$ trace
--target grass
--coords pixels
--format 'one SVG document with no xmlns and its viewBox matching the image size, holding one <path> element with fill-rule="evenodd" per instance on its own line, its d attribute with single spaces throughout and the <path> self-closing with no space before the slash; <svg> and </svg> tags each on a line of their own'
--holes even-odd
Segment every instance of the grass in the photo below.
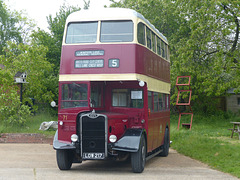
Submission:
<svg viewBox="0 0 240 180">
<path fill-rule="evenodd" d="M 16 126 L 6 126 L 5 124 L 1 124 L 0 122 L 0 133 L 36 133 L 43 134 L 51 136 L 55 134 L 55 130 L 49 129 L 51 130 L 43 131 L 39 130 L 40 124 L 45 121 L 57 121 L 57 116 L 52 116 L 48 113 L 40 113 L 34 116 L 30 116 L 28 120 L 27 118 L 26 124 L 27 125 L 22 127 Z"/>
<path fill-rule="evenodd" d="M 233 125 L 229 123 L 232 121 L 240 121 L 240 117 L 235 116 L 227 114 L 222 114 L 220 115 L 211 116 L 195 115 L 193 117 L 193 122 L 191 131 L 182 127 L 177 130 L 178 120 L 178 116 L 171 116 L 171 141 L 173 141 L 171 147 L 176 150 L 180 153 L 193 158 L 201 161 L 218 170 L 231 174 L 240 178 L 240 140 L 238 140 L 238 134 L 234 132 L 234 137 L 230 139 L 231 133 L 230 128 L 233 128 Z M 185 123 L 190 122 L 190 116 L 186 115 L 181 118 L 181 123 Z"/>
</svg>

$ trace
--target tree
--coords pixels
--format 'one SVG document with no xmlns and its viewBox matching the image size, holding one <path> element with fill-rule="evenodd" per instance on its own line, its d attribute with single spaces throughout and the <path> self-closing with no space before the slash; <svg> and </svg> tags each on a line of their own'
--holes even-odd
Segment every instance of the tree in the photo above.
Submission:
<svg viewBox="0 0 240 180">
<path fill-rule="evenodd" d="M 66 20 L 69 14 L 76 11 L 80 10 L 80 8 L 71 6 L 66 6 L 64 3 L 64 5 L 60 7 L 60 9 L 58 13 L 56 13 L 56 18 L 51 15 L 48 16 L 47 19 L 49 26 L 50 33 L 43 31 L 39 29 L 32 34 L 32 36 L 38 44 L 44 45 L 44 46 L 48 48 L 47 56 L 47 60 L 52 64 L 54 65 L 54 76 L 58 76 L 60 64 L 61 51 L 63 36 L 65 25 Z"/>
<path fill-rule="evenodd" d="M 13 82 L 13 78 L 10 71 L 6 69 L 2 70 L 0 67 L 0 115 L 0 123 L 2 124 L 11 125 L 15 124 L 19 125 L 23 125 L 25 123 L 26 119 L 30 114 L 29 106 L 21 105 L 19 96 L 17 92 L 17 87 Z"/>
<path fill-rule="evenodd" d="M 23 44 L 22 43 L 18 44 L 12 42 L 8 42 L 7 46 L 4 49 L 6 55 L 0 56 L 0 64 L 2 64 L 6 67 L 0 71 L 5 72 L 11 78 L 6 79 L 7 83 L 4 85 L 5 89 L 9 86 L 9 87 L 13 86 L 12 82 L 15 75 L 18 71 L 27 73 L 27 80 L 28 84 L 25 85 L 24 92 L 24 100 L 28 97 L 34 98 L 39 102 L 50 102 L 53 98 L 55 92 L 52 92 L 50 86 L 54 86 L 54 82 L 58 80 L 54 77 L 52 77 L 52 73 L 53 69 L 51 64 L 46 60 L 46 56 L 47 48 L 41 45 L 37 45 L 37 44 L 33 42 L 29 45 Z"/>
<path fill-rule="evenodd" d="M 4 64 L 4 68 L 0 70 L 0 110 L 0 120 L 8 123 L 9 124 L 18 124 L 22 125 L 25 123 L 27 115 L 30 115 L 29 107 L 24 105 L 25 103 L 21 104 L 19 96 L 17 87 L 13 80 L 15 75 L 18 71 L 27 73 L 27 84 L 24 84 L 23 95 L 23 102 L 28 101 L 28 97 L 35 98 L 37 102 L 45 102 L 49 103 L 54 97 L 55 92 L 52 92 L 50 86 L 56 86 L 57 79 L 51 75 L 53 70 L 52 71 L 52 66 L 46 59 L 46 55 L 47 49 L 43 46 L 36 45 L 33 41 L 31 45 L 21 44 L 23 43 L 17 44 L 13 42 L 8 42 L 6 47 L 4 49 L 5 55 L 0 55 L 0 64 Z"/>
<path fill-rule="evenodd" d="M 188 39 L 180 39 L 180 41 L 176 43 L 176 50 L 172 67 L 172 78 L 176 79 L 176 75 L 191 75 L 192 77 L 193 99 L 199 104 L 203 104 L 203 109 L 205 111 L 211 107 L 212 100 L 214 97 L 225 96 L 226 92 L 229 88 L 240 88 L 238 72 L 239 72 L 239 29 L 239 19 L 240 15 L 239 13 L 240 3 L 236 1 L 186 1 L 182 0 L 180 1 L 176 1 L 176 12 L 183 18 L 187 20 L 187 23 L 191 31 Z"/>
<path fill-rule="evenodd" d="M 16 26 L 17 20 L 17 18 L 13 16 L 13 14 L 7 10 L 7 8 L 3 2 L 4 1 L 0 0 L 0 55 L 2 52 L 2 50 L 5 45 L 6 47 L 6 42 L 10 40 L 13 41 L 18 42 L 22 42 L 22 38 L 18 29 Z"/>
<path fill-rule="evenodd" d="M 84 1 L 84 8 L 82 9 L 86 9 L 84 10 L 89 9 L 90 5 L 90 0 L 88 0 L 86 3 L 86 0 L 82 0 Z"/>
<path fill-rule="evenodd" d="M 3 52 L 3 47 L 5 47 L 7 43 L 7 41 L 11 41 L 16 43 L 20 43 L 28 41 L 29 34 L 32 30 L 35 25 L 34 24 L 31 19 L 30 19 L 25 16 L 24 15 L 23 11 L 19 12 L 15 11 L 10 11 L 7 7 L 3 2 L 4 1 L 0 0 L 0 54 L 4 53 Z"/>
</svg>

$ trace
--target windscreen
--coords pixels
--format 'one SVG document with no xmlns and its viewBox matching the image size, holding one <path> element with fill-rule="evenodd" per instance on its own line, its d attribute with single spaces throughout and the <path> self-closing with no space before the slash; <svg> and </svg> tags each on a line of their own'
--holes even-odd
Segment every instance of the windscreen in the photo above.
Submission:
<svg viewBox="0 0 240 180">
<path fill-rule="evenodd" d="M 97 38 L 97 32 L 98 22 L 79 22 L 77 23 L 71 23 L 68 25 L 66 37 L 66 44 L 87 43 L 92 43 L 96 42 Z"/>
<path fill-rule="evenodd" d="M 82 84 L 72 83 L 70 84 L 62 84 L 61 88 L 62 88 L 61 106 L 61 108 L 65 109 L 66 108 L 84 107 L 88 107 L 88 88 L 87 84 Z"/>
<path fill-rule="evenodd" d="M 132 42 L 133 40 L 133 22 L 131 21 L 102 21 L 101 23 L 101 27 L 100 42 Z"/>
</svg>

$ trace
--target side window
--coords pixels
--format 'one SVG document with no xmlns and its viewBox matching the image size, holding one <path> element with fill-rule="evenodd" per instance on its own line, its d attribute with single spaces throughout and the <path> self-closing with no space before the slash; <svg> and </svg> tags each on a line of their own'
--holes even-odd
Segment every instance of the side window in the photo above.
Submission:
<svg viewBox="0 0 240 180">
<path fill-rule="evenodd" d="M 168 93 L 166 96 L 166 109 L 170 109 L 169 100 L 170 100 L 169 95 Z"/>
<path fill-rule="evenodd" d="M 153 110 L 153 104 L 152 100 L 153 100 L 152 96 L 152 92 L 149 91 L 148 94 L 148 107 L 152 112 Z"/>
<path fill-rule="evenodd" d="M 169 59 L 168 56 L 168 46 L 169 45 L 165 44 L 165 56 L 167 60 Z"/>
<path fill-rule="evenodd" d="M 152 49 L 152 36 L 151 38 L 152 34 L 152 31 L 147 27 L 146 26 L 147 40 L 147 47 L 150 49 Z"/>
<path fill-rule="evenodd" d="M 144 107 L 143 102 L 143 92 L 142 90 L 134 89 L 135 90 L 130 90 L 130 107 L 135 108 L 142 108 Z"/>
<path fill-rule="evenodd" d="M 163 58 L 166 58 L 165 51 L 165 44 L 161 39 L 161 43 L 162 55 Z"/>
<path fill-rule="evenodd" d="M 163 103 L 161 104 L 163 104 L 163 108 L 161 109 L 166 110 L 166 94 L 162 94 Z"/>
<path fill-rule="evenodd" d="M 127 89 L 113 89 L 112 92 L 112 106 L 117 107 L 127 107 L 127 98 L 128 100 L 127 93 Z"/>
<path fill-rule="evenodd" d="M 143 108 L 143 91 L 139 89 L 113 89 L 112 92 L 112 106 L 115 107 L 121 107 L 138 108 Z"/>
<path fill-rule="evenodd" d="M 170 48 L 168 44 L 168 59 L 170 62 Z"/>
<path fill-rule="evenodd" d="M 156 37 L 154 33 L 152 33 L 152 47 L 154 48 L 152 48 L 155 53 L 156 51 L 156 41 L 155 37 Z"/>
<path fill-rule="evenodd" d="M 159 103 L 159 111 L 162 111 L 163 109 L 163 96 L 160 92 L 158 97 Z"/>
<path fill-rule="evenodd" d="M 159 93 L 155 92 L 154 93 L 154 112 L 160 111 L 159 110 L 159 101 L 158 97 Z"/>
<path fill-rule="evenodd" d="M 137 34 L 138 42 L 143 45 L 146 45 L 145 38 L 145 25 L 144 24 L 140 22 L 139 24 L 138 22 L 138 27 Z"/>
<path fill-rule="evenodd" d="M 157 54 L 161 56 L 161 41 L 159 37 L 157 39 Z"/>
</svg>

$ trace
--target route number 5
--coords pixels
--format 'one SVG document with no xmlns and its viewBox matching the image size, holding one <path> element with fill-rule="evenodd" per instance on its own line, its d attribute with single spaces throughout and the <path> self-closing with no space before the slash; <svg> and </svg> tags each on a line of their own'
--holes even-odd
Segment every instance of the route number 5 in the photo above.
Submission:
<svg viewBox="0 0 240 180">
<path fill-rule="evenodd" d="M 118 68 L 119 66 L 119 59 L 109 59 L 109 67 L 112 68 Z"/>
</svg>

